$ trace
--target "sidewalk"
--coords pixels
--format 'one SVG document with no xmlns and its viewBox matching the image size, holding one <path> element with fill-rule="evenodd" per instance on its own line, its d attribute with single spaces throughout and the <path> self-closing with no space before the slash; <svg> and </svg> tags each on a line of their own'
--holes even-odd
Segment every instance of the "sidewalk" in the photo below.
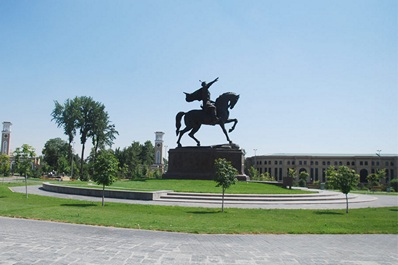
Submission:
<svg viewBox="0 0 398 265">
<path fill-rule="evenodd" d="M 70 224 L 0 217 L 0 264 L 10 265 L 25 264 L 110 264 L 114 265 L 135 264 L 164 264 L 189 265 L 222 264 L 238 265 L 289 264 L 309 265 L 328 264 L 373 265 L 377 264 L 392 265 L 398 264 L 398 235 L 224 235 L 188 234 L 184 233 L 164 232 Z M 297 202 L 289 204 L 278 203 L 272 204 L 232 204 L 228 207 L 274 208 L 291 209 L 305 208 L 310 209 L 344 209 L 346 204 L 305 204 Z M 379 196 L 361 195 L 361 201 L 350 204 L 350 208 L 398 206 L 398 196 Z M 176 205 L 200 207 L 220 207 L 216 204 L 127 200 L 105 198 L 109 202 L 141 204 Z M 28 193 L 46 196 L 101 202 L 101 198 L 63 194 L 44 191 L 38 186 L 28 186 Z M 11 188 L 16 192 L 25 192 L 25 186 Z"/>
<path fill-rule="evenodd" d="M 341 201 L 336 203 L 332 202 L 305 202 L 301 201 L 293 202 L 273 202 L 257 204 L 255 203 L 250 204 L 246 203 L 238 204 L 240 203 L 226 203 L 225 208 L 251 208 L 274 209 L 345 209 L 346 205 L 344 200 Z M 356 198 L 349 201 L 349 208 L 353 209 L 356 208 L 383 207 L 398 206 L 398 196 L 372 195 L 363 195 L 357 194 Z M 107 202 L 127 203 L 134 204 L 149 204 L 158 205 L 181 206 L 216 208 L 220 207 L 220 205 L 216 203 L 196 202 L 170 201 L 166 201 L 158 200 L 154 201 L 132 200 L 105 198 Z M 28 193 L 31 194 L 54 197 L 90 201 L 100 202 L 102 198 L 96 197 L 84 196 L 49 192 L 41 189 L 41 186 L 28 186 Z M 15 192 L 25 193 L 25 186 L 20 186 L 10 188 Z M 328 191 L 330 193 L 334 193 L 329 191 Z"/>
<path fill-rule="evenodd" d="M 298 264 L 311 265 L 328 264 L 373 265 L 377 264 L 390 265 L 398 264 L 398 235 L 392 235 L 219 235 L 205 235 L 137 230 L 90 226 L 0 217 L 0 264 L 10 265 L 15 264 L 110 264 L 114 265 L 131 264 L 160 264 L 191 265 L 214 264 L 255 265 L 270 264 L 275 265 Z"/>
</svg>

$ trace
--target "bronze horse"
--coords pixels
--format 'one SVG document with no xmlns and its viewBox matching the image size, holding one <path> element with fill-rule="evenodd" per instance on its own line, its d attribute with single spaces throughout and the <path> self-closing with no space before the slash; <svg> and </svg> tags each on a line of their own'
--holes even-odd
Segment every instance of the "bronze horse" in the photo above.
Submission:
<svg viewBox="0 0 398 265">
<path fill-rule="evenodd" d="M 223 131 L 229 143 L 232 144 L 232 143 L 225 128 L 225 123 L 235 122 L 229 131 L 229 132 L 233 132 L 238 121 L 237 119 L 229 119 L 229 113 L 228 109 L 233 109 L 239 98 L 239 96 L 232 92 L 228 92 L 221 95 L 217 98 L 215 103 L 218 120 L 217 124 L 212 122 L 210 115 L 203 110 L 192 110 L 188 112 L 179 112 L 176 116 L 176 133 L 178 137 L 178 142 L 177 140 L 178 147 L 181 147 L 180 141 L 182 136 L 187 132 L 190 131 L 189 136 L 196 141 L 198 147 L 200 145 L 200 141 L 193 136 L 200 128 L 202 124 L 208 125 L 212 125 L 219 124 Z M 184 115 L 185 128 L 182 130 L 180 130 L 181 124 L 181 120 Z"/>
</svg>

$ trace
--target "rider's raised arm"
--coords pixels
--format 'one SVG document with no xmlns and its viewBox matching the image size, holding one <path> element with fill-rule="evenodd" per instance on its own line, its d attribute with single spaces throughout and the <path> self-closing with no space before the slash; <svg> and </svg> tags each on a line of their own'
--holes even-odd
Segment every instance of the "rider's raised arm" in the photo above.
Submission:
<svg viewBox="0 0 398 265">
<path fill-rule="evenodd" d="M 214 83 L 218 81 L 218 76 L 217 78 L 207 84 L 207 87 L 209 87 Z"/>
</svg>

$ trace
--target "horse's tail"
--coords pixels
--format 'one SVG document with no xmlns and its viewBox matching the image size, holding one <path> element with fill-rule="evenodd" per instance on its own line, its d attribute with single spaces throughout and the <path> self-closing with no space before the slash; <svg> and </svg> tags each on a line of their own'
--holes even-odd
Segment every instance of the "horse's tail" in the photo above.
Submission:
<svg viewBox="0 0 398 265">
<path fill-rule="evenodd" d="M 180 126 L 181 128 L 181 120 L 182 118 L 185 114 L 185 112 L 179 112 L 176 116 L 176 134 L 178 137 Z"/>
</svg>

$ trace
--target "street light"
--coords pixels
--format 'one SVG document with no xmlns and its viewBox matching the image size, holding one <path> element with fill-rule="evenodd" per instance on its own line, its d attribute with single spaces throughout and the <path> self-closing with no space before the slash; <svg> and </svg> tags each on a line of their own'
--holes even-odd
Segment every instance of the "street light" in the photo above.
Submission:
<svg viewBox="0 0 398 265">
<path fill-rule="evenodd" d="M 255 154 L 254 164 L 256 169 L 257 169 L 257 164 L 256 157 L 256 153 L 257 149 L 253 149 Z"/>
<path fill-rule="evenodd" d="M 378 175 L 380 173 L 381 169 L 381 154 L 380 154 L 382 150 L 377 150 L 377 153 L 376 154 L 379 158 L 379 164 Z M 387 180 L 388 182 L 390 181 L 388 180 Z"/>
<path fill-rule="evenodd" d="M 377 150 L 377 153 L 376 154 L 379 158 L 379 171 L 381 167 L 381 157 L 380 152 L 383 150 Z"/>
</svg>

